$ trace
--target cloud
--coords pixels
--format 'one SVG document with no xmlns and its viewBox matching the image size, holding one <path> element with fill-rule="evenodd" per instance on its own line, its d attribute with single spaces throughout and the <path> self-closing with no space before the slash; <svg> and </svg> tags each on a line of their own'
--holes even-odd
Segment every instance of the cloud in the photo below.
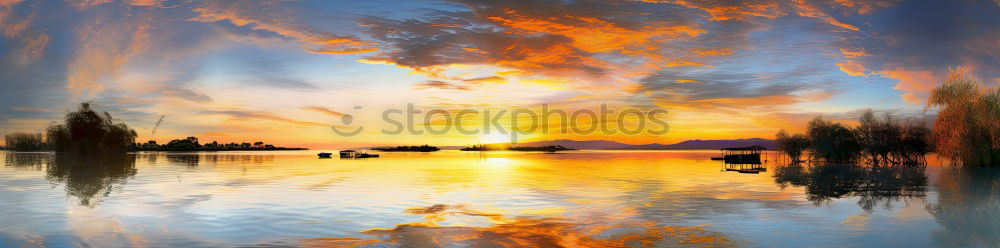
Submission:
<svg viewBox="0 0 1000 248">
<path fill-rule="evenodd" d="M 291 71 L 287 68 L 286 64 L 292 64 L 292 62 L 263 57 L 250 57 L 238 63 L 242 66 L 239 70 L 239 76 L 247 78 L 242 82 L 249 84 L 268 86 L 283 89 L 291 89 L 314 90 L 319 88 L 317 83 L 297 77 L 295 72 Z"/>
<path fill-rule="evenodd" d="M 354 35 L 338 34 L 318 30 L 311 26 L 293 22 L 295 14 L 292 10 L 284 7 L 280 1 L 272 2 L 250 1 L 205 1 L 191 11 L 199 14 L 187 20 L 202 22 L 217 22 L 226 21 L 234 25 L 242 27 L 248 27 L 252 29 L 271 32 L 301 41 L 307 52 L 319 54 L 330 54 L 337 55 L 370 53 L 378 50 L 378 44 L 373 42 L 364 40 Z"/>
<path fill-rule="evenodd" d="M 489 76 L 487 77 L 481 77 L 475 78 L 463 79 L 463 81 L 472 84 L 482 84 L 486 83 L 503 84 L 507 83 L 507 80 L 505 78 L 497 76 Z"/>
<path fill-rule="evenodd" d="M 53 109 L 34 107 L 10 107 L 9 109 L 15 111 L 24 112 L 28 112 L 49 113 L 60 113 L 64 111 Z"/>
<path fill-rule="evenodd" d="M 886 9 L 870 16 L 872 25 L 869 29 L 873 35 L 843 37 L 850 45 L 863 47 L 863 54 L 852 59 L 875 71 L 881 71 L 877 74 L 884 78 L 898 80 L 894 88 L 903 91 L 900 97 L 906 102 L 913 104 L 923 103 L 931 89 L 942 82 L 949 68 L 960 66 L 969 68 L 982 78 L 996 77 L 996 68 L 1000 68 L 1000 45 L 997 41 L 1000 36 L 1000 15 L 996 15 L 996 6 L 987 2 L 961 1 L 946 2 L 936 1 L 905 1 L 890 9 Z M 850 56 L 849 52 L 844 52 L 845 56 Z"/>
<path fill-rule="evenodd" d="M 867 15 L 872 14 L 879 9 L 887 8 L 892 7 L 903 1 L 901 0 L 833 0 L 834 4 L 835 3 L 847 11 L 863 15 Z"/>
<path fill-rule="evenodd" d="M 373 17 L 362 18 L 367 34 L 389 46 L 379 54 L 366 58 L 367 61 L 375 61 L 408 67 L 431 77 L 444 78 L 440 68 L 456 65 L 491 65 L 549 75 L 565 75 L 570 73 L 603 74 L 606 70 L 606 62 L 592 57 L 586 52 L 572 46 L 572 40 L 563 36 L 553 35 L 520 35 L 490 28 L 480 28 L 475 24 L 489 24 L 468 13 L 460 13 L 454 14 L 440 13 L 430 20 L 411 20 L 399 21 Z M 455 24 L 459 26 L 441 24 Z"/>
<path fill-rule="evenodd" d="M 702 66 L 706 65 L 703 63 L 693 61 L 689 61 L 681 59 L 673 59 L 666 61 L 667 62 L 663 65 L 669 67 L 688 66 Z"/>
<path fill-rule="evenodd" d="M 92 96 L 106 89 L 109 82 L 119 75 L 121 67 L 137 56 L 153 48 L 153 35 L 150 31 L 151 25 L 146 18 L 152 18 L 147 15 L 137 15 L 131 17 L 126 21 L 112 21 L 106 20 L 102 17 L 94 18 L 87 22 L 77 31 L 77 47 L 75 55 L 68 64 L 67 87 L 73 91 L 77 96 Z"/>
<path fill-rule="evenodd" d="M 828 14 L 824 12 L 816 6 L 810 3 L 806 0 L 793 0 L 795 8 L 797 14 L 804 17 L 810 17 L 815 18 L 832 25 L 853 31 L 860 31 L 860 29 L 853 25 L 844 23 L 836 19 Z"/>
<path fill-rule="evenodd" d="M 905 91 L 901 95 L 902 99 L 908 103 L 913 104 L 923 104 L 929 96 L 929 92 L 939 84 L 943 78 L 928 70 L 910 70 L 903 68 L 892 68 L 894 69 L 884 70 L 880 72 L 883 77 L 891 78 L 899 80 L 899 83 L 895 85 L 894 89 Z"/>
<path fill-rule="evenodd" d="M 854 49 L 844 48 L 840 48 L 841 53 L 843 54 L 845 58 L 856 58 L 866 56 L 872 56 L 866 52 L 863 48 Z"/>
<path fill-rule="evenodd" d="M 831 98 L 836 90 L 829 85 L 803 80 L 803 76 L 813 72 L 815 68 L 799 66 L 790 70 L 767 74 L 734 72 L 725 68 L 703 69 L 682 69 L 662 70 L 642 79 L 640 87 L 635 90 L 635 99 L 639 101 L 648 101 L 655 105 L 676 109 L 681 108 L 708 111 L 717 111 L 738 110 L 761 107 L 773 107 L 808 102 L 822 101 Z"/>
<path fill-rule="evenodd" d="M 213 101 L 211 97 L 203 93 L 190 89 L 178 87 L 166 86 L 160 88 L 156 92 L 165 96 L 179 98 L 199 103 L 207 103 Z"/>
<path fill-rule="evenodd" d="M 835 64 L 840 68 L 840 70 L 851 76 L 866 76 L 866 72 L 864 65 L 856 61 L 850 60 L 840 63 Z"/>
<path fill-rule="evenodd" d="M 0 31 L 2 31 L 3 36 L 16 42 L 17 46 L 12 46 L 6 53 L 5 58 L 15 61 L 17 66 L 22 68 L 35 61 L 44 55 L 51 37 L 43 32 L 32 29 L 34 23 L 36 18 L 36 14 L 20 15 L 16 12 L 13 6 L 18 2 L 8 2 L 6 7 L 4 3 L 0 3 Z"/>
<path fill-rule="evenodd" d="M 677 4 L 689 8 L 698 9 L 709 14 L 708 20 L 717 21 L 723 21 L 732 20 L 741 21 L 752 17 L 775 18 L 785 14 L 781 8 L 778 1 L 759 0 L 737 1 L 696 0 L 645 0 L 651 2 Z"/>
<path fill-rule="evenodd" d="M 695 48 L 691 50 L 701 56 L 715 56 L 728 55 L 733 54 L 732 48 Z"/>
<path fill-rule="evenodd" d="M 0 6 L 7 6 L 16 5 L 20 3 L 26 1 L 24 0 L 0 0 Z"/>
<path fill-rule="evenodd" d="M 320 106 L 304 106 L 306 107 L 302 107 L 302 109 L 321 113 L 335 117 L 342 117 L 346 114 L 324 107 Z"/>
<path fill-rule="evenodd" d="M 565 36 L 571 40 L 571 46 L 590 53 L 609 52 L 616 52 L 632 54 L 639 53 L 643 51 L 657 49 L 659 42 L 663 41 L 688 38 L 697 36 L 705 31 L 687 24 L 678 24 L 667 21 L 654 21 L 643 26 L 631 27 L 589 16 L 554 16 L 546 14 L 541 16 L 531 16 L 516 9 L 507 8 L 502 11 L 486 5 L 481 7 L 477 6 L 476 12 L 482 15 L 486 15 L 488 19 L 502 26 L 510 28 L 515 32 L 523 32 L 529 34 L 548 34 Z"/>
<path fill-rule="evenodd" d="M 654 68 L 663 66 L 673 55 L 662 51 L 670 49 L 667 44 L 674 41 L 690 40 L 706 33 L 692 15 L 671 13 L 679 9 L 671 5 L 634 2 L 609 3 L 596 1 L 563 2 L 557 1 L 539 1 L 533 2 L 460 0 L 456 1 L 469 10 L 453 12 L 430 10 L 419 18 L 398 20 L 382 17 L 368 16 L 359 20 L 368 36 L 386 46 L 379 54 L 366 58 L 365 61 L 399 65 L 437 79 L 450 79 L 442 72 L 450 67 L 464 65 L 482 65 L 514 70 L 525 76 L 535 75 L 565 78 L 605 78 L 617 70 L 630 71 L 637 64 L 647 64 Z"/>
<path fill-rule="evenodd" d="M 421 82 L 413 84 L 415 89 L 437 89 L 458 90 L 465 91 L 472 90 L 468 86 L 460 85 L 442 81 L 432 80 L 430 81 Z"/>
<path fill-rule="evenodd" d="M 280 116 L 269 112 L 259 111 L 237 110 L 210 110 L 206 111 L 201 111 L 200 114 L 219 115 L 225 115 L 237 120 L 264 120 L 278 122 L 300 126 L 315 126 L 326 127 L 330 126 L 329 124 L 319 123 L 316 122 L 300 121 Z"/>
</svg>

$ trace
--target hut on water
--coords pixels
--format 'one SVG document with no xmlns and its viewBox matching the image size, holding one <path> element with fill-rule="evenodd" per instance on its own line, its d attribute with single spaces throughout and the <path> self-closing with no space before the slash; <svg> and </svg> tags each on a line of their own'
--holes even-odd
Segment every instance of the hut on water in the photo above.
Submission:
<svg viewBox="0 0 1000 248">
<path fill-rule="evenodd" d="M 353 150 L 341 150 L 343 151 L 339 151 L 340 158 L 344 159 L 348 159 L 369 158 L 377 158 L 380 156 L 377 154 L 371 154 L 363 152 L 361 152 Z"/>
<path fill-rule="evenodd" d="M 741 164 L 760 164 L 761 162 L 760 156 L 762 151 L 767 150 L 764 147 L 755 145 L 755 146 L 735 148 L 726 148 L 720 149 L 723 155 L 723 159 L 726 163 Z"/>
</svg>

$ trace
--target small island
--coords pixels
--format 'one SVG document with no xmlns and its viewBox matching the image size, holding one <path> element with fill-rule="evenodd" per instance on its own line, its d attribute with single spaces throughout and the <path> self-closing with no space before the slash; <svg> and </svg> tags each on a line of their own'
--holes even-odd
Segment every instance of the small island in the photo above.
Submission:
<svg viewBox="0 0 1000 248">
<path fill-rule="evenodd" d="M 520 147 L 505 147 L 501 145 L 493 144 L 490 145 L 474 145 L 469 147 L 461 148 L 460 151 L 498 151 L 502 150 L 515 151 L 538 151 L 551 152 L 571 150 L 576 150 L 558 145 L 543 146 L 533 147 L 528 146 Z"/>
<path fill-rule="evenodd" d="M 373 150 L 387 152 L 433 152 L 441 150 L 438 147 L 425 144 L 421 146 L 406 146 L 386 147 L 382 147 L 370 148 Z"/>
<path fill-rule="evenodd" d="M 558 145 L 552 145 L 550 146 L 528 147 L 512 147 L 508 148 L 508 150 L 513 151 L 535 151 L 554 152 L 558 151 L 575 150 L 575 149 L 568 148 Z"/>
</svg>

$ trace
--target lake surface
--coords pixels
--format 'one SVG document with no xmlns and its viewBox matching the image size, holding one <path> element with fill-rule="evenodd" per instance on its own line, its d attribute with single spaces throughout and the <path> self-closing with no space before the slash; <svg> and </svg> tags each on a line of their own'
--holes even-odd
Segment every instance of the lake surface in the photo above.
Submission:
<svg viewBox="0 0 1000 248">
<path fill-rule="evenodd" d="M 66 161 L 45 153 L 18 153 L 1 151 L 0 180 L 0 247 L 202 247 L 237 246 L 394 247 L 632 247 L 636 246 L 841 247 L 1000 247 L 1000 174 L 997 170 L 953 168 L 932 158 L 926 167 L 879 167 L 827 164 L 788 165 L 770 158 L 765 171 L 755 175 L 728 171 L 720 161 L 709 160 L 718 151 L 577 151 L 557 153 L 475 152 L 444 151 L 432 153 L 382 153 L 382 158 L 361 160 L 317 159 L 314 151 L 188 153 L 142 153 L 97 161 Z"/>
</svg>

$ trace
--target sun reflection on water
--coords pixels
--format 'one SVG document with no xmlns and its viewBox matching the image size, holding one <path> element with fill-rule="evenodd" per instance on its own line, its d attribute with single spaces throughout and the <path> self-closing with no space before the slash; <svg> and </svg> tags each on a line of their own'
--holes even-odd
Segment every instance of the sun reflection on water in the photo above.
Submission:
<svg viewBox="0 0 1000 248">
<path fill-rule="evenodd" d="M 485 152 L 385 153 L 380 159 L 356 160 L 318 160 L 311 151 L 254 153 L 140 153 L 100 170 L 61 166 L 48 154 L 5 153 L 4 167 L 0 167 L 0 197 L 11 200 L 0 202 L 0 222 L 0 246 L 20 246 L 38 242 L 56 247 L 78 244 L 100 247 L 123 245 L 189 247 L 238 245 L 257 246 L 382 247 L 427 246 L 464 247 L 468 246 L 595 247 L 656 246 L 815 246 L 852 246 L 869 243 L 874 239 L 906 245 L 961 244 L 971 236 L 978 244 L 995 245 L 998 239 L 988 238 L 997 225 L 987 216 L 997 216 L 996 191 L 982 185 L 996 185 L 996 173 L 971 177 L 963 170 L 942 176 L 936 163 L 924 168 L 878 168 L 849 165 L 770 165 L 758 175 L 721 172 L 718 162 L 706 159 L 716 151 L 571 151 L 556 153 Z M 773 233 L 794 233 L 795 238 L 777 236 Z M 52 232 L 62 236 L 38 235 Z"/>
</svg>

